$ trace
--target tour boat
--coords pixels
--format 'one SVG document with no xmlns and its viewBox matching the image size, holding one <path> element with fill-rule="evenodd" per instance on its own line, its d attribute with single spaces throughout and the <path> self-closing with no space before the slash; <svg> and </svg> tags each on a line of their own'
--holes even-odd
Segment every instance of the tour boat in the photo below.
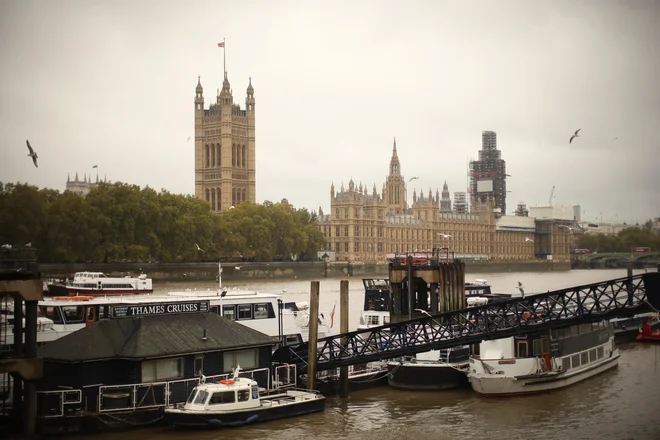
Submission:
<svg viewBox="0 0 660 440">
<path fill-rule="evenodd" d="M 653 326 L 649 323 L 649 319 L 655 319 L 655 325 L 657 325 L 657 322 L 660 315 L 654 314 L 656 315 L 648 316 L 644 317 L 642 325 L 639 333 L 636 338 L 637 341 L 644 342 L 660 342 L 660 330 L 653 330 Z"/>
<path fill-rule="evenodd" d="M 232 427 L 319 412 L 325 409 L 325 397 L 315 391 L 308 391 L 292 389 L 270 395 L 260 395 L 260 389 L 258 383 L 253 379 L 239 376 L 240 366 L 234 370 L 233 379 L 225 379 L 215 383 L 207 382 L 203 377 L 200 383 L 192 391 L 186 403 L 182 406 L 177 405 L 165 408 L 163 414 L 165 422 L 175 427 L 184 428 L 207 428 L 214 429 Z"/>
<path fill-rule="evenodd" d="M 66 284 L 66 290 L 69 295 L 116 295 L 139 294 L 149 293 L 153 292 L 152 284 L 152 280 L 144 274 L 132 277 L 128 276 L 122 277 L 108 277 L 101 272 L 79 272 L 74 274 L 74 279 Z"/>
<path fill-rule="evenodd" d="M 620 354 L 615 344 L 612 325 L 607 320 L 592 324 L 578 324 L 563 328 L 536 332 L 530 331 L 527 335 L 517 336 L 481 342 L 479 348 L 480 355 L 471 355 L 468 377 L 473 390 L 481 396 L 511 396 L 544 392 L 569 386 L 618 366 Z"/>
</svg>

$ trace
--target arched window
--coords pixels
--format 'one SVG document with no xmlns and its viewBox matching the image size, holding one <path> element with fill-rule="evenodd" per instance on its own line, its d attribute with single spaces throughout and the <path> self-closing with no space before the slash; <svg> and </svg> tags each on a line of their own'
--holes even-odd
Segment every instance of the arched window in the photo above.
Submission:
<svg viewBox="0 0 660 440">
<path fill-rule="evenodd" d="M 212 145 L 211 150 L 211 166 L 214 167 L 215 167 L 216 154 L 216 150 Z"/>
<path fill-rule="evenodd" d="M 235 167 L 236 165 L 236 144 L 232 144 L 232 167 Z"/>
<path fill-rule="evenodd" d="M 247 193 L 246 189 L 243 189 L 242 192 L 242 201 L 246 201 L 247 199 Z"/>
<path fill-rule="evenodd" d="M 217 188 L 216 190 L 217 200 L 217 209 L 220 210 L 222 209 L 222 203 L 221 192 L 221 188 Z"/>
<path fill-rule="evenodd" d="M 246 168 L 247 159 L 246 154 L 246 148 L 244 144 L 242 147 L 242 164 L 243 168 Z"/>
<path fill-rule="evenodd" d="M 216 144 L 217 154 L 216 159 L 217 157 L 217 166 L 220 167 L 221 167 L 221 146 L 220 144 Z"/>
<path fill-rule="evenodd" d="M 215 211 L 216 209 L 216 193 L 214 188 L 212 189 L 211 190 L 211 205 L 212 211 Z"/>
<path fill-rule="evenodd" d="M 208 143 L 205 147 L 204 155 L 205 157 L 204 162 L 205 160 L 205 165 L 208 169 L 209 165 L 209 147 Z"/>
<path fill-rule="evenodd" d="M 236 201 L 236 188 L 232 188 L 232 206 L 235 206 L 237 204 Z"/>
<path fill-rule="evenodd" d="M 205 190 L 206 200 L 206 201 L 210 203 L 210 190 L 208 188 Z"/>
</svg>

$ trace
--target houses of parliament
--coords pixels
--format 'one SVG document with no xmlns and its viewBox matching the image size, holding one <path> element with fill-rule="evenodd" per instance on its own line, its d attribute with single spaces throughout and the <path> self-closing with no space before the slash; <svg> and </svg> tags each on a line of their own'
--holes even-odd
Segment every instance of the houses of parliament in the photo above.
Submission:
<svg viewBox="0 0 660 440">
<path fill-rule="evenodd" d="M 213 212 L 220 212 L 230 208 L 243 201 L 256 201 L 255 123 L 255 105 L 254 90 L 250 79 L 247 87 L 245 105 L 244 109 L 233 102 L 233 93 L 225 70 L 222 89 L 217 93 L 215 103 L 210 104 L 208 109 L 204 108 L 204 95 L 200 77 L 195 90 L 194 109 L 195 133 L 195 197 L 208 201 Z"/>
<path fill-rule="evenodd" d="M 571 248 L 575 238 L 567 226 L 573 224 L 573 218 L 531 217 L 523 204 L 519 205 L 515 215 L 505 215 L 505 167 L 497 149 L 494 132 L 482 132 L 482 149 L 479 153 L 480 160 L 471 162 L 469 193 L 472 210 L 467 210 L 465 193 L 455 193 L 453 210 L 446 181 L 441 196 L 438 190 L 426 194 L 413 191 L 411 207 L 406 202 L 407 183 L 404 177 L 394 141 L 387 177 L 380 193 L 375 186 L 369 191 L 366 187 L 351 180 L 345 188 L 343 184 L 337 191 L 333 183 L 330 189 L 330 212 L 326 214 L 320 207 L 318 226 L 326 240 L 326 247 L 338 261 L 386 261 L 387 256 L 399 252 L 429 251 L 436 247 L 453 254 L 455 258 L 487 260 L 543 260 L 569 261 Z"/>
</svg>

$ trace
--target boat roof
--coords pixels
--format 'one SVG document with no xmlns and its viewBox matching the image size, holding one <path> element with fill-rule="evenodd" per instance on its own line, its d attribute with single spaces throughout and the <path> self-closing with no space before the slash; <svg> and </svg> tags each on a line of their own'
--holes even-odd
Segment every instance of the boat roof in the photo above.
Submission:
<svg viewBox="0 0 660 440">
<path fill-rule="evenodd" d="M 189 291 L 149 294 L 109 295 L 94 295 L 92 290 L 91 295 L 67 296 L 45 298 L 39 301 L 38 305 L 45 306 L 96 305 L 148 304 L 159 303 L 169 303 L 188 302 L 192 299 L 205 300 L 212 300 L 221 298 L 221 291 Z M 236 291 L 228 290 L 226 295 L 221 299 L 226 300 L 266 300 L 270 301 L 280 296 L 280 295 L 269 293 L 263 293 L 256 291 Z"/>
</svg>

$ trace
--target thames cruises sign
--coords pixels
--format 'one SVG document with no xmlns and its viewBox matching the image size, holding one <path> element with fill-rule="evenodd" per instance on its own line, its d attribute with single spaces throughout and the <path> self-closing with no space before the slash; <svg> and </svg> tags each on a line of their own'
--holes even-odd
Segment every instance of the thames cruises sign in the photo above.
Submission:
<svg viewBox="0 0 660 440">
<path fill-rule="evenodd" d="M 194 301 L 192 302 L 183 302 L 162 304 L 142 304 L 115 306 L 112 308 L 111 317 L 115 318 L 162 315 L 207 312 L 210 310 L 210 301 Z"/>
</svg>

